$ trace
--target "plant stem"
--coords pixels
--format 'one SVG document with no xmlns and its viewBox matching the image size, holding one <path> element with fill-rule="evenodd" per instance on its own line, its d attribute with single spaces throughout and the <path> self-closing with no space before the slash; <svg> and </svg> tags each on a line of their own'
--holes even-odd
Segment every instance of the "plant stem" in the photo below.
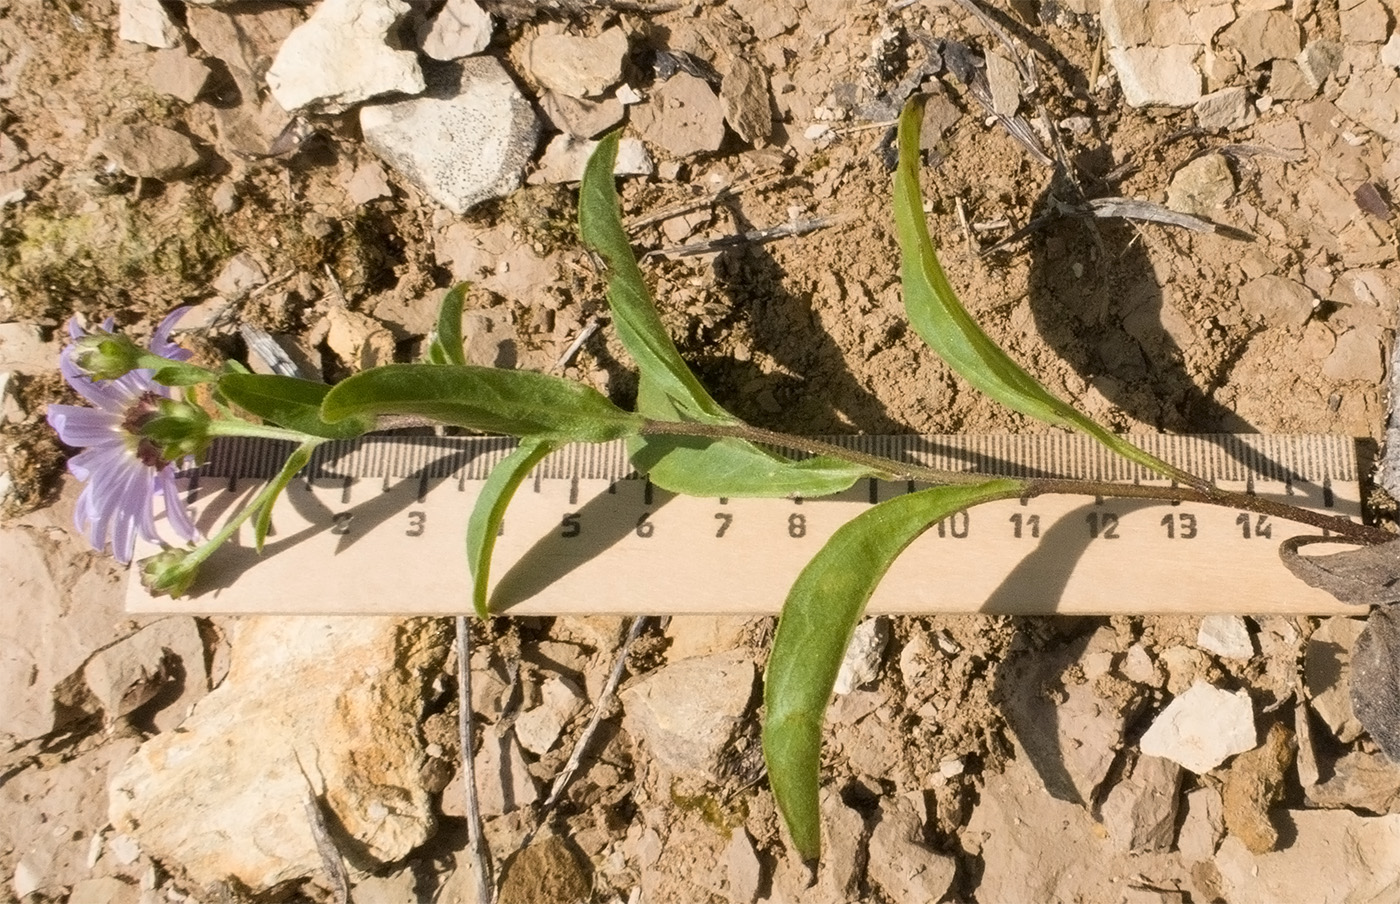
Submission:
<svg viewBox="0 0 1400 904">
<path fill-rule="evenodd" d="M 320 440 L 305 433 L 265 424 L 256 424 L 232 418 L 211 420 L 206 427 L 206 435 L 229 437 L 253 437 L 301 443 L 311 440 Z"/>
<path fill-rule="evenodd" d="M 642 435 L 668 435 L 725 438 L 733 438 L 837 458 L 867 467 L 889 480 L 913 479 L 937 484 L 968 485 L 984 482 L 988 477 L 974 472 L 933 469 L 868 454 L 813 438 L 780 433 L 737 422 L 661 421 L 647 420 L 641 430 Z"/>
<path fill-rule="evenodd" d="M 1160 486 L 1055 478 L 1032 478 L 1024 480 L 1024 496 L 1053 495 L 1077 495 L 1143 499 L 1174 502 L 1192 502 L 1265 514 L 1328 531 L 1342 540 L 1367 545 L 1374 545 L 1395 540 L 1396 536 L 1380 528 L 1249 494 L 1222 490 L 1191 474 L 1194 486 L 1169 485 Z M 965 485 L 984 482 L 995 476 L 976 472 L 932 469 L 875 456 L 816 439 L 780 433 L 738 422 L 729 423 L 654 421 L 648 419 L 641 431 L 643 435 L 673 435 L 740 439 L 837 458 L 867 467 L 889 479 L 915 480 L 944 485 Z"/>
</svg>

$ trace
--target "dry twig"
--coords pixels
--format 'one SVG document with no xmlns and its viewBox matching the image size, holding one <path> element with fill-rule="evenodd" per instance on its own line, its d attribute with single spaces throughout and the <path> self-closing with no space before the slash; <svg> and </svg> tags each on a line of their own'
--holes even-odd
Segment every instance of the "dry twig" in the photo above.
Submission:
<svg viewBox="0 0 1400 904">
<path fill-rule="evenodd" d="M 470 665 L 470 636 L 466 616 L 457 616 L 455 620 L 458 659 L 459 739 L 463 769 L 463 784 L 468 824 L 469 844 L 475 865 L 477 897 L 479 904 L 492 904 L 494 897 L 493 873 L 489 850 L 485 841 L 478 797 L 474 761 L 474 736 L 472 720 Z"/>
</svg>

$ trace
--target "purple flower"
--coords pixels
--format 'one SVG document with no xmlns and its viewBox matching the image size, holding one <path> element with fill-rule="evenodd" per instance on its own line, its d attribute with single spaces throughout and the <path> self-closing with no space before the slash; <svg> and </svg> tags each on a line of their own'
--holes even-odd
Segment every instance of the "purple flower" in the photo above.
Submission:
<svg viewBox="0 0 1400 904">
<path fill-rule="evenodd" d="M 137 535 L 152 543 L 162 543 L 156 528 L 153 507 L 157 496 L 163 496 L 165 514 L 171 528 L 185 541 L 197 539 L 198 533 L 188 511 L 180 499 L 174 480 L 175 467 L 153 440 L 140 434 L 140 428 L 156 414 L 162 401 L 172 398 L 169 389 L 153 382 L 150 370 L 133 370 L 116 379 L 95 381 L 75 361 L 76 344 L 67 345 L 60 355 L 60 369 L 68 384 L 93 407 L 49 405 L 48 421 L 64 443 L 84 449 L 67 463 L 71 473 L 86 484 L 77 500 L 75 526 L 99 552 L 110 544 L 115 558 L 124 564 L 131 561 Z M 178 361 L 187 360 L 192 354 L 169 340 L 174 325 L 186 309 L 181 307 L 165 318 L 154 333 L 150 347 L 155 354 Z M 75 342 L 88 334 L 72 320 L 68 329 Z M 100 329 L 110 333 L 114 323 L 110 317 Z"/>
</svg>

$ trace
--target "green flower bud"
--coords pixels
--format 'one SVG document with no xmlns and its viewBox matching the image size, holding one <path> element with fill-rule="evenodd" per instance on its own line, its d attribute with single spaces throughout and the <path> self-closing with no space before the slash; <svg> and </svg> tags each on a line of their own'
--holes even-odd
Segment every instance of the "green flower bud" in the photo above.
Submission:
<svg viewBox="0 0 1400 904">
<path fill-rule="evenodd" d="M 148 353 L 124 335 L 98 331 L 81 338 L 75 344 L 72 360 L 94 380 L 110 380 L 119 378 L 139 367 L 142 359 Z"/>
<path fill-rule="evenodd" d="M 186 594 L 198 575 L 199 560 L 192 558 L 192 550 L 168 549 L 138 563 L 141 569 L 141 580 L 144 587 L 154 596 L 168 595 L 173 598 L 178 598 Z"/>
</svg>

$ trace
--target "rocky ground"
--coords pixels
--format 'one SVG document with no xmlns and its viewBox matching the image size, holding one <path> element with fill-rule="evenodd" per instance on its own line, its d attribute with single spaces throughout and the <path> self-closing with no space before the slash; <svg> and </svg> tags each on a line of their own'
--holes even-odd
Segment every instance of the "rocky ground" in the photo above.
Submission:
<svg viewBox="0 0 1400 904">
<path fill-rule="evenodd" d="M 332 380 L 368 364 L 415 358 L 444 288 L 469 279 L 468 354 L 478 363 L 561 371 L 627 402 L 634 382 L 607 321 L 600 280 L 574 238 L 575 179 L 595 137 L 625 122 L 620 188 L 643 266 L 683 351 L 726 405 L 761 425 L 804 433 L 1027 432 L 1043 429 L 970 393 L 904 327 L 889 210 L 889 122 L 910 90 L 927 92 L 925 195 L 950 278 L 991 334 L 1058 392 L 1118 430 L 1332 432 L 1382 439 L 1386 366 L 1400 290 L 1393 201 L 1400 188 L 1400 3 L 1378 0 L 1011 0 L 979 18 L 962 2 L 743 1 L 690 3 L 342 0 L 295 2 L 0 0 L 0 367 L 6 520 L 0 532 L 7 617 L 0 629 L 0 870 L 3 901 L 133 902 L 334 899 L 310 826 L 317 812 L 350 872 L 356 904 L 475 900 L 477 875 L 465 841 L 450 625 L 438 620 L 127 618 L 120 609 L 125 572 L 85 547 L 70 525 L 76 488 L 42 416 L 46 402 L 71 400 L 54 371 L 65 319 L 110 317 L 142 336 L 176 304 L 194 304 L 181 339 L 203 354 L 266 367 L 240 326 L 270 333 L 305 372 Z M 888 901 L 1400 901 L 1400 775 L 1356 723 L 1346 688 L 1359 619 L 1213 618 L 1013 619 L 972 616 L 870 620 L 830 719 L 824 774 L 828 851 L 814 883 L 787 854 L 756 749 L 757 686 L 772 620 L 692 617 L 645 623 L 635 643 L 619 618 L 517 619 L 476 626 L 472 671 L 483 813 L 501 902 Z M 1112 196 L 1164 205 L 1203 229 L 1086 216 L 1087 201 Z M 544 800 L 599 704 L 603 721 L 571 786 L 546 809 Z M 619 695 L 603 692 L 619 656 L 627 666 Z"/>
</svg>

